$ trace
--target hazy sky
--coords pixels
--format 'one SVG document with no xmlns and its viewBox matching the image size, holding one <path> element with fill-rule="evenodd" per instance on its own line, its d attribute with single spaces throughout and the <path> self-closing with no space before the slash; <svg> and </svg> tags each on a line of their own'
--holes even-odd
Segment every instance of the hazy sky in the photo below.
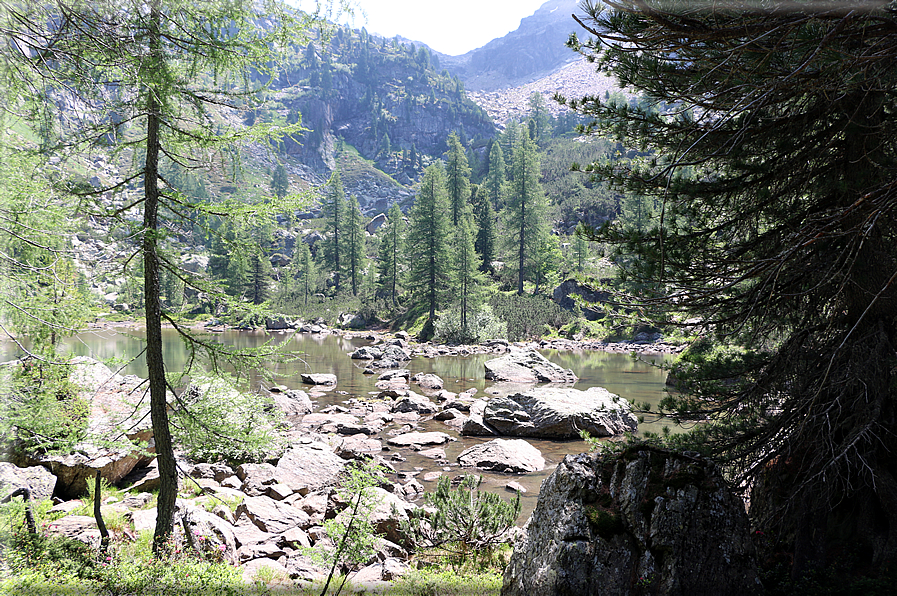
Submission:
<svg viewBox="0 0 897 596">
<path fill-rule="evenodd" d="M 544 0 L 358 0 L 357 4 L 367 16 L 356 16 L 352 27 L 357 28 L 366 27 L 369 33 L 391 37 L 397 35 L 425 43 L 435 50 L 450 55 L 459 55 L 479 47 L 517 28 L 521 19 L 532 14 L 546 1 Z"/>
</svg>

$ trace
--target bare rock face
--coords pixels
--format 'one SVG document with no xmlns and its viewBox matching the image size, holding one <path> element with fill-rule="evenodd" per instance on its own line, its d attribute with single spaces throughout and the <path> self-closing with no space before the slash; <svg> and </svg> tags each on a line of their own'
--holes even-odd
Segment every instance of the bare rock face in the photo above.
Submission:
<svg viewBox="0 0 897 596">
<path fill-rule="evenodd" d="M 593 387 L 584 392 L 570 388 L 548 387 L 537 387 L 523 393 L 517 393 L 502 397 L 494 397 L 486 402 L 482 417 L 485 427 L 500 435 L 537 438 L 566 439 L 577 438 L 582 429 L 597 437 L 611 436 L 637 430 L 638 419 L 631 413 L 628 401 L 600 387 Z M 475 428 L 465 426 L 463 434 L 474 434 Z"/>
<path fill-rule="evenodd" d="M 516 383 L 573 383 L 578 379 L 571 369 L 565 369 L 551 362 L 535 350 L 513 351 L 501 357 L 484 362 L 485 378 L 489 380 Z"/>
<path fill-rule="evenodd" d="M 539 450 L 522 439 L 496 439 L 486 443 L 475 445 L 463 451 L 458 457 L 458 461 L 461 466 L 470 466 L 489 471 L 515 473 L 522 473 L 538 471 L 545 468 L 545 461 Z"/>
<path fill-rule="evenodd" d="M 610 596 L 661 595 L 712 596 L 723 594 L 735 596 L 761 594 L 749 522 L 742 501 L 732 494 L 718 469 L 710 461 L 695 455 L 678 453 L 637 445 L 615 456 L 568 455 L 542 485 L 537 506 L 527 524 L 525 537 L 518 542 L 504 575 L 502 596 L 535 596 L 563 594 L 598 594 Z"/>
</svg>

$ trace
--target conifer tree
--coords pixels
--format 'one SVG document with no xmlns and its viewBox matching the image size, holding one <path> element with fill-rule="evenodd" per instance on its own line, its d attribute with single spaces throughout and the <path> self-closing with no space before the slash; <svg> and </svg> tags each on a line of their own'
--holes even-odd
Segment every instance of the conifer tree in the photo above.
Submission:
<svg viewBox="0 0 897 596">
<path fill-rule="evenodd" d="M 366 234 L 357 198 L 353 195 L 350 199 L 346 211 L 344 239 L 345 251 L 343 262 L 350 282 L 353 296 L 357 296 L 361 278 L 365 268 L 365 240 Z"/>
<path fill-rule="evenodd" d="M 402 212 L 397 203 L 393 203 L 388 213 L 386 225 L 382 228 L 378 259 L 378 290 L 381 295 L 386 295 L 395 306 L 398 300 L 399 282 L 401 271 L 401 262 L 404 250 L 406 227 Z"/>
<path fill-rule="evenodd" d="M 411 212 L 410 223 L 407 240 L 407 258 L 410 264 L 408 282 L 414 304 L 426 308 L 428 318 L 420 335 L 422 339 L 427 340 L 433 337 L 436 312 L 444 303 L 446 293 L 449 288 L 449 278 L 451 270 L 451 253 L 449 247 L 450 235 L 450 207 L 446 188 L 445 173 L 441 161 L 426 168 L 419 192 Z"/>
<path fill-rule="evenodd" d="M 487 175 L 483 185 L 487 197 L 495 210 L 500 210 L 504 205 L 505 201 L 507 177 L 507 169 L 505 161 L 503 149 L 500 143 L 494 142 L 490 151 L 489 160 L 489 167 Z"/>
<path fill-rule="evenodd" d="M 897 476 L 893 459 L 897 448 L 897 283 L 897 143 L 897 97 L 891 91 L 897 83 L 894 4 L 890 2 L 715 4 L 614 0 L 609 11 L 590 2 L 582 5 L 588 32 L 603 39 L 575 45 L 644 98 L 676 99 L 679 105 L 667 114 L 656 106 L 590 98 L 568 102 L 593 120 L 594 127 L 629 147 L 652 146 L 655 159 L 629 163 L 593 164 L 593 173 L 622 190 L 657 199 L 663 214 L 646 228 L 609 226 L 591 236 L 633 256 L 624 263 L 626 276 L 643 286 L 642 304 L 655 307 L 662 322 L 670 311 L 684 312 L 718 347 L 677 371 L 686 391 L 662 404 L 679 421 L 702 421 L 675 443 L 715 456 L 739 488 L 749 493 L 752 523 L 792 551 L 792 577 L 802 579 L 807 571 L 830 564 L 832 553 L 862 552 L 862 567 L 884 568 L 897 557 Z"/>
<path fill-rule="evenodd" d="M 321 208 L 327 235 L 323 243 L 323 261 L 334 276 L 335 290 L 338 294 L 341 288 L 341 275 L 344 264 L 340 261 L 345 249 L 346 215 L 347 209 L 345 193 L 339 171 L 335 171 L 327 185 L 322 201 Z"/>
<path fill-rule="evenodd" d="M 508 203 L 505 213 L 505 228 L 507 236 L 507 245 L 514 255 L 517 268 L 517 294 L 522 296 L 524 280 L 527 276 L 527 270 L 532 264 L 547 232 L 547 201 L 539 179 L 541 174 L 539 156 L 535 144 L 523 128 L 513 154 L 512 179 L 509 184 Z"/>
<path fill-rule="evenodd" d="M 453 235 L 453 251 L 454 257 L 452 277 L 453 294 L 457 297 L 460 314 L 461 329 L 463 337 L 471 337 L 469 326 L 469 314 L 476 307 L 481 295 L 481 287 L 484 282 L 484 276 L 480 270 L 482 262 L 475 249 L 475 240 L 473 215 L 468 205 L 463 211 L 457 227 Z"/>
<path fill-rule="evenodd" d="M 452 225 L 457 227 L 461 218 L 470 195 L 470 170 L 466 154 L 457 134 L 454 130 L 448 137 L 448 154 L 445 168 L 446 172 L 447 188 L 451 210 Z"/>
<path fill-rule="evenodd" d="M 283 198 L 287 195 L 289 187 L 289 178 L 286 169 L 282 164 L 278 164 L 272 174 L 271 187 L 272 194 L 279 198 Z"/>
<path fill-rule="evenodd" d="M 305 242 L 299 242 L 296 251 L 294 258 L 293 277 L 299 294 L 302 298 L 302 303 L 307 306 L 309 296 L 315 293 L 317 272 L 312 257 L 309 245 Z"/>
<path fill-rule="evenodd" d="M 489 198 L 487 186 L 481 186 L 476 189 L 473 204 L 473 213 L 476 233 L 475 244 L 475 249 L 481 261 L 480 270 L 489 273 L 492 269 L 492 263 L 495 259 L 496 237 L 495 223 L 496 215 L 492 202 Z"/>
</svg>

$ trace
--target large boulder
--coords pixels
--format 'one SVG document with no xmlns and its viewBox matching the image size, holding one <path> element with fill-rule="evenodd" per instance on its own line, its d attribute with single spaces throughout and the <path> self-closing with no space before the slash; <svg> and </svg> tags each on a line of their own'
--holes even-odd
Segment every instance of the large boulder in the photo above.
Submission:
<svg viewBox="0 0 897 596">
<path fill-rule="evenodd" d="M 501 357 L 485 361 L 485 378 L 489 380 L 516 383 L 574 383 L 578 378 L 572 370 L 565 369 L 551 362 L 535 350 L 523 350 L 511 352 Z"/>
<path fill-rule="evenodd" d="M 594 594 L 627 596 L 639 594 L 704 596 L 760 594 L 761 590 L 749 524 L 743 502 L 732 493 L 721 473 L 710 461 L 694 455 L 637 446 L 613 456 L 568 455 L 542 484 L 538 502 L 505 572 L 502 596 L 546 596 L 558 594 Z"/>
<path fill-rule="evenodd" d="M 289 390 L 285 391 L 272 391 L 269 394 L 275 406 L 287 417 L 294 416 L 303 416 L 313 411 L 313 404 L 310 398 L 306 392 L 299 390 Z"/>
<path fill-rule="evenodd" d="M 576 301 L 572 296 L 577 296 L 590 305 L 582 308 L 582 313 L 585 318 L 589 320 L 598 320 L 604 317 L 606 314 L 594 305 L 609 302 L 612 298 L 610 293 L 606 291 L 596 290 L 582 284 L 576 280 L 572 279 L 568 279 L 554 288 L 552 295 L 553 301 L 563 308 L 569 310 L 573 310 L 576 305 Z"/>
<path fill-rule="evenodd" d="M 276 465 L 274 477 L 278 483 L 285 484 L 295 491 L 303 494 L 327 487 L 335 485 L 339 476 L 345 467 L 346 461 L 334 453 L 327 444 L 317 443 L 295 445 L 284 453 Z"/>
<path fill-rule="evenodd" d="M 543 470 L 545 466 L 545 461 L 539 450 L 522 439 L 497 439 L 484 443 L 475 445 L 463 451 L 457 458 L 460 466 L 470 466 L 488 471 L 514 473 L 523 473 Z"/>
<path fill-rule="evenodd" d="M 54 491 L 57 481 L 56 477 L 43 466 L 34 466 L 21 468 L 9 462 L 0 462 L 0 499 L 20 488 L 28 488 L 31 499 L 36 503 L 50 498 Z"/>
<path fill-rule="evenodd" d="M 134 448 L 135 444 L 151 447 L 152 431 L 148 409 L 148 399 L 144 399 L 145 381 L 133 375 L 123 376 L 112 371 L 104 364 L 89 357 L 78 357 L 71 360 L 69 380 L 80 388 L 80 397 L 90 405 L 84 440 L 76 446 L 73 453 L 60 455 L 26 454 L 14 463 L 24 467 L 40 465 L 49 469 L 57 477 L 56 494 L 63 498 L 74 498 L 86 492 L 87 481 L 93 479 L 98 471 L 107 482 L 114 484 L 121 482 L 134 468 L 146 465 L 151 458 L 140 454 Z"/>
<path fill-rule="evenodd" d="M 482 417 L 485 426 L 500 435 L 523 437 L 557 439 L 570 439 L 579 437 L 583 430 L 596 437 L 611 436 L 637 430 L 638 420 L 632 413 L 628 401 L 600 387 L 593 387 L 583 391 L 570 388 L 541 387 L 503 397 L 495 397 L 486 402 Z M 474 434 L 474 428 L 464 427 L 465 434 Z"/>
</svg>

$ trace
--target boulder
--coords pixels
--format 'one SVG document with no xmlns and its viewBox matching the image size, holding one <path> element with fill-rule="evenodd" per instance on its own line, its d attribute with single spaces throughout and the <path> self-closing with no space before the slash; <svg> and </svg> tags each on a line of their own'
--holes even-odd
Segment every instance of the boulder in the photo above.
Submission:
<svg viewBox="0 0 897 596">
<path fill-rule="evenodd" d="M 311 400 L 306 392 L 299 390 L 289 390 L 284 392 L 274 392 L 270 393 L 271 398 L 275 406 L 281 410 L 285 416 L 301 416 L 313 412 L 313 405 Z"/>
<path fill-rule="evenodd" d="M 313 385 L 335 386 L 337 383 L 337 378 L 335 374 L 319 373 L 304 373 L 300 375 L 302 383 Z"/>
<path fill-rule="evenodd" d="M 380 227 L 386 223 L 387 219 L 386 215 L 383 213 L 379 213 L 367 224 L 365 228 L 369 235 L 373 235 Z"/>
<path fill-rule="evenodd" d="M 594 457 L 586 454 L 566 456 L 553 473 L 543 482 L 536 507 L 526 527 L 526 535 L 517 543 L 504 574 L 502 596 L 545 596 L 559 594 L 597 594 L 626 596 L 639 594 L 704 596 L 761 594 L 761 589 L 749 523 L 742 500 L 733 495 L 719 470 L 710 461 L 691 454 L 676 453 L 645 446 L 635 446 L 618 455 Z"/>
<path fill-rule="evenodd" d="M 457 458 L 459 465 L 467 467 L 475 467 L 483 470 L 496 472 L 521 473 L 539 471 L 545 469 L 545 461 L 539 450 L 522 439 L 496 439 L 485 443 L 475 445 L 463 451 Z"/>
<path fill-rule="evenodd" d="M 377 381 L 401 381 L 407 381 L 410 377 L 410 371 L 407 369 L 395 369 L 393 370 L 385 371 L 378 376 Z"/>
<path fill-rule="evenodd" d="M 484 421 L 483 415 L 488 401 L 480 399 L 473 402 L 469 407 L 469 415 L 463 422 L 461 429 L 461 434 L 468 436 L 494 436 L 499 433 Z"/>
<path fill-rule="evenodd" d="M 631 412 L 628 401 L 600 387 L 593 387 L 584 392 L 570 388 L 542 387 L 504 397 L 494 397 L 486 403 L 483 415 L 483 422 L 500 435 L 511 436 L 556 439 L 577 439 L 581 430 L 587 431 L 590 435 L 598 437 L 612 436 L 637 430 L 638 420 Z"/>
<path fill-rule="evenodd" d="M 512 352 L 500 357 L 484 362 L 485 378 L 489 380 L 516 383 L 563 383 L 572 384 L 578 379 L 571 369 L 565 369 L 551 362 L 535 350 L 522 350 Z"/>
<path fill-rule="evenodd" d="M 282 316 L 271 318 L 265 318 L 265 326 L 267 330 L 283 330 L 294 329 L 296 328 L 296 324 Z"/>
<path fill-rule="evenodd" d="M 9 462 L 0 462 L 0 499 L 20 488 L 28 488 L 33 502 L 38 503 L 51 497 L 54 491 L 57 481 L 56 477 L 43 466 L 34 466 L 21 468 Z"/>
<path fill-rule="evenodd" d="M 404 413 L 409 412 L 414 412 L 423 415 L 436 413 L 440 408 L 426 397 L 409 391 L 407 394 L 395 401 L 392 407 L 392 412 Z"/>
<path fill-rule="evenodd" d="M 552 293 L 552 297 L 553 301 L 563 308 L 569 310 L 575 309 L 576 302 L 571 296 L 580 296 L 584 301 L 593 305 L 597 303 L 607 302 L 611 300 L 611 294 L 606 291 L 595 290 L 581 284 L 577 281 L 573 279 L 568 279 L 557 286 Z M 598 320 L 604 317 L 605 313 L 594 306 L 589 306 L 581 309 L 583 316 L 588 320 Z"/>
<path fill-rule="evenodd" d="M 381 358 L 385 360 L 387 359 L 401 362 L 410 360 L 411 358 L 410 354 L 402 347 L 397 345 L 388 345 L 382 348 L 382 354 Z"/>
<path fill-rule="evenodd" d="M 73 498 L 85 493 L 88 479 L 93 479 L 98 471 L 108 483 L 117 484 L 135 468 L 146 464 L 151 458 L 137 453 L 133 448 L 133 443 L 148 445 L 152 437 L 148 400 L 144 399 L 145 381 L 133 375 L 123 376 L 113 372 L 104 364 L 89 357 L 76 357 L 70 361 L 69 380 L 82 389 L 79 396 L 90 404 L 84 442 L 78 444 L 73 453 L 62 455 L 28 454 L 15 463 L 22 467 L 45 466 L 57 479 L 55 491 L 61 498 Z M 120 440 L 123 432 L 128 441 Z"/>
<path fill-rule="evenodd" d="M 275 477 L 278 482 L 286 484 L 295 491 L 304 494 L 323 488 L 335 485 L 347 462 L 334 453 L 325 443 L 298 444 L 287 450 L 277 463 L 275 470 Z"/>
<path fill-rule="evenodd" d="M 350 359 L 368 359 L 375 360 L 382 357 L 382 351 L 378 348 L 370 346 L 362 346 L 353 351 L 350 355 Z"/>
<path fill-rule="evenodd" d="M 309 515 L 299 509 L 266 496 L 258 496 L 256 497 L 248 497 L 235 509 L 235 515 L 238 519 L 242 516 L 246 516 L 260 531 L 274 534 L 281 534 L 292 528 L 297 527 L 304 529 L 312 525 Z"/>
<path fill-rule="evenodd" d="M 440 432 L 409 432 L 387 439 L 387 443 L 392 446 L 405 447 L 428 445 L 439 445 L 447 443 L 453 440 L 448 434 Z"/>
<path fill-rule="evenodd" d="M 419 385 L 422 389 L 433 390 L 439 390 L 443 388 L 444 382 L 439 376 L 432 374 L 417 373 L 410 379 Z"/>
<path fill-rule="evenodd" d="M 236 553 L 237 549 L 233 526 L 216 515 L 193 505 L 185 505 L 177 513 L 184 530 L 185 538 L 188 545 L 196 552 L 207 557 L 216 558 L 221 558 L 231 564 L 235 564 L 238 562 Z"/>
</svg>

